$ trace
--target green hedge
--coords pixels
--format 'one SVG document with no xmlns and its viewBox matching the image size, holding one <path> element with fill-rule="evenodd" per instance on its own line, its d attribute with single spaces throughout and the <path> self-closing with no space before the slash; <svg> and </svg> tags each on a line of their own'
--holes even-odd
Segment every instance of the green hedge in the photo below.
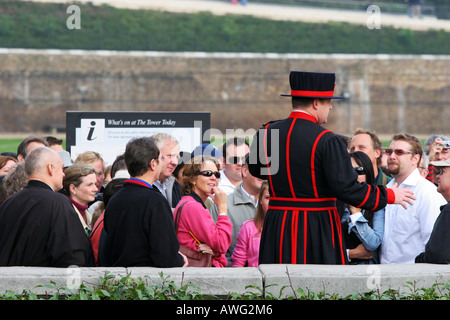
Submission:
<svg viewBox="0 0 450 320">
<path fill-rule="evenodd" d="M 450 33 L 442 31 L 432 31 L 424 32 L 384 27 L 372 30 L 365 27 L 343 23 L 332 23 L 322 24 L 267 20 L 244 16 L 215 16 L 207 13 L 191 14 L 181 14 L 142 10 L 129 10 L 113 8 L 105 5 L 99 6 L 84 3 L 77 4 L 81 9 L 81 29 L 69 30 L 66 26 L 66 20 L 71 15 L 65 12 L 69 4 L 47 4 L 28 2 L 2 0 L 0 4 L 0 47 L 9 48 L 35 48 L 103 50 L 177 51 L 235 52 L 316 53 L 361 53 L 372 54 L 379 53 L 402 54 L 448 54 L 450 50 Z"/>
</svg>

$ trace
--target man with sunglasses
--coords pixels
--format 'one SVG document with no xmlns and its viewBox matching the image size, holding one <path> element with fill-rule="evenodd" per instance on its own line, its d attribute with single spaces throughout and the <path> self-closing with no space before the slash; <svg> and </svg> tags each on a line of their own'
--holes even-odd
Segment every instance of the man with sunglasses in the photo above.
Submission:
<svg viewBox="0 0 450 320">
<path fill-rule="evenodd" d="M 232 193 L 235 189 L 242 181 L 242 173 L 241 175 L 242 166 L 245 161 L 245 157 L 249 151 L 249 144 L 244 138 L 234 137 L 234 138 L 227 139 L 222 148 L 222 153 L 223 157 L 224 167 L 221 171 L 221 178 L 218 186 L 228 195 Z"/>
<path fill-rule="evenodd" d="M 414 136 L 407 134 L 398 134 L 393 137 L 388 148 L 385 151 L 388 156 L 388 170 L 393 176 L 393 180 L 388 183 L 386 187 L 390 187 L 396 184 L 402 188 L 406 188 L 413 191 L 416 198 L 413 205 L 404 208 L 399 206 L 387 205 L 385 212 L 385 231 L 381 247 L 380 258 L 380 262 L 385 264 L 392 263 L 400 264 L 403 263 L 414 263 L 415 257 L 423 251 L 431 233 L 435 221 L 440 212 L 440 207 L 446 203 L 445 199 L 436 189 L 435 185 L 420 175 L 418 168 L 419 163 L 423 153 L 421 142 Z"/>
<path fill-rule="evenodd" d="M 434 167 L 435 173 L 435 179 L 438 186 L 437 191 L 441 193 L 447 201 L 446 205 L 441 206 L 441 211 L 433 227 L 431 234 L 423 252 L 418 255 L 415 259 L 415 263 L 429 263 L 450 264 L 450 207 L 449 203 L 450 199 L 450 159 L 442 161 L 434 161 L 431 163 Z"/>
<path fill-rule="evenodd" d="M 373 211 L 379 211 L 388 203 L 397 203 L 405 206 L 415 198 L 410 191 L 396 188 L 388 189 L 382 186 L 359 183 L 345 144 L 341 137 L 322 127 L 326 122 L 332 107 L 331 100 L 343 98 L 334 95 L 335 83 L 335 74 L 295 71 L 291 71 L 290 76 L 291 93 L 285 96 L 292 97 L 293 110 L 288 118 L 267 123 L 254 135 L 248 159 L 249 168 L 252 175 L 268 180 L 270 194 L 269 209 L 266 216 L 261 237 L 259 264 L 281 263 L 300 264 L 346 264 L 348 259 L 343 241 L 340 218 L 336 206 L 337 198 L 356 207 Z"/>
<path fill-rule="evenodd" d="M 431 135 L 424 143 L 424 149 L 429 159 L 428 172 L 427 179 L 434 183 L 434 173 L 433 166 L 430 162 L 437 161 L 442 161 L 446 160 L 450 158 L 450 143 L 449 138 L 443 135 Z"/>
</svg>

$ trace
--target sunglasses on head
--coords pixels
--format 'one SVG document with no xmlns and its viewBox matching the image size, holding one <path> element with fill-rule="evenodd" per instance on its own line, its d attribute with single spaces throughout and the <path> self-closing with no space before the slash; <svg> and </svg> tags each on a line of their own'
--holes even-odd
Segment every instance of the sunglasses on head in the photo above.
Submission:
<svg viewBox="0 0 450 320">
<path fill-rule="evenodd" d="M 228 164 L 237 164 L 239 163 L 244 164 L 245 162 L 245 156 L 240 157 L 236 156 L 230 156 L 228 159 Z"/>
<path fill-rule="evenodd" d="M 363 168 L 365 167 L 356 167 L 354 168 L 358 175 L 365 175 L 366 173 L 365 169 Z"/>
<path fill-rule="evenodd" d="M 206 171 L 201 171 L 196 174 L 198 175 L 202 175 L 207 177 L 211 177 L 213 174 L 217 179 L 221 179 L 220 178 L 221 175 L 219 171 L 218 171 L 204 170 Z"/>
<path fill-rule="evenodd" d="M 435 167 L 434 170 L 435 175 L 442 175 L 445 171 L 444 172 L 445 168 L 446 167 Z"/>
<path fill-rule="evenodd" d="M 395 155 L 400 156 L 406 154 L 413 154 L 413 152 L 406 151 L 402 149 L 394 149 L 394 150 L 389 148 L 384 150 L 387 155 L 392 155 L 390 154 L 395 153 Z"/>
</svg>

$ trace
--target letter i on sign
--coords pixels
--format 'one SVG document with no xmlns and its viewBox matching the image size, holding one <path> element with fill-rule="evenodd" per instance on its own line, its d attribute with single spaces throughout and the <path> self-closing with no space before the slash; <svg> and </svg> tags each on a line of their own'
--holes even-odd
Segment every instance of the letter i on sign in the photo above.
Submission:
<svg viewBox="0 0 450 320">
<path fill-rule="evenodd" d="M 96 123 L 97 122 L 93 121 L 91 123 L 92 127 L 89 128 L 89 132 L 87 138 L 88 141 L 91 141 L 96 139 L 96 137 L 93 137 L 93 135 Z"/>
</svg>

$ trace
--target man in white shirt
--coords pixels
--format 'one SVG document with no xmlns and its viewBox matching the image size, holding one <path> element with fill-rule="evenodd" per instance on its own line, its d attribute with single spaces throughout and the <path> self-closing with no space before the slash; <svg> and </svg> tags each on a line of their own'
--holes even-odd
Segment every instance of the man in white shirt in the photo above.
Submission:
<svg viewBox="0 0 450 320">
<path fill-rule="evenodd" d="M 224 160 L 224 169 L 221 170 L 221 177 L 218 186 L 221 189 L 228 195 L 232 193 L 236 187 L 242 182 L 242 173 L 241 175 L 242 166 L 245 162 L 245 157 L 249 151 L 249 145 L 247 141 L 243 138 L 236 137 L 227 140 L 224 144 L 222 148 L 222 152 Z"/>
<path fill-rule="evenodd" d="M 385 230 L 381 248 L 380 262 L 386 264 L 414 263 L 415 257 L 423 251 L 431 233 L 436 219 L 440 212 L 440 206 L 448 203 L 436 189 L 435 185 L 421 176 L 418 170 L 418 165 L 423 154 L 421 142 L 415 137 L 407 134 L 400 134 L 394 136 L 391 141 L 390 146 L 385 152 L 389 155 L 388 162 L 388 169 L 394 178 L 388 183 L 387 188 L 396 185 L 400 188 L 405 188 L 413 191 L 416 199 L 412 205 L 408 205 L 406 210 L 401 206 L 387 205 L 385 213 Z"/>
</svg>

